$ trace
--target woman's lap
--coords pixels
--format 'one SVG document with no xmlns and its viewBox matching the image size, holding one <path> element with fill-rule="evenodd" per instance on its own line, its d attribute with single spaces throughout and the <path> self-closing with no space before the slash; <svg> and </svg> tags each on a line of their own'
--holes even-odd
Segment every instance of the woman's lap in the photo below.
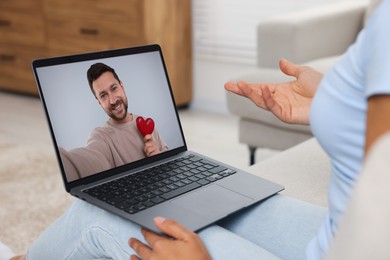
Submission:
<svg viewBox="0 0 390 260">
<path fill-rule="evenodd" d="M 327 214 L 327 209 L 322 207 L 307 203 L 287 196 L 279 195 L 274 196 L 253 206 L 238 212 L 218 222 L 217 224 L 235 234 L 284 259 L 306 259 L 306 248 L 309 243 L 317 234 L 320 227 L 324 222 Z"/>
<path fill-rule="evenodd" d="M 213 225 L 199 232 L 200 236 L 213 258 L 218 259 L 240 258 L 251 259 L 262 257 L 262 259 L 274 259 L 273 253 L 280 256 L 304 250 L 302 243 L 308 243 L 307 238 L 315 235 L 314 228 L 318 229 L 319 225 L 317 219 L 322 211 L 315 206 L 285 197 L 286 196 L 277 195 L 267 200 L 216 223 L 221 226 Z M 37 239 L 28 251 L 27 259 L 128 259 L 133 252 L 127 243 L 128 239 L 133 236 L 143 240 L 138 226 L 122 218 L 100 209 L 78 199 L 72 206 Z M 315 220 L 310 219 L 311 214 Z M 278 250 L 283 250 L 282 255 Z M 305 219 L 304 214 L 308 215 Z"/>
<path fill-rule="evenodd" d="M 80 200 L 76 200 L 64 214 L 45 230 L 29 249 L 27 253 L 27 259 L 31 260 L 40 259 L 128 259 L 132 251 L 127 242 L 130 236 L 134 236 L 141 237 L 140 227 L 120 217 Z"/>
<path fill-rule="evenodd" d="M 217 225 L 212 225 L 199 232 L 198 233 L 203 242 L 212 258 L 213 259 L 238 259 L 255 260 L 259 259 L 266 260 L 270 260 L 281 259 L 268 251 L 249 241 L 221 227 Z"/>
</svg>

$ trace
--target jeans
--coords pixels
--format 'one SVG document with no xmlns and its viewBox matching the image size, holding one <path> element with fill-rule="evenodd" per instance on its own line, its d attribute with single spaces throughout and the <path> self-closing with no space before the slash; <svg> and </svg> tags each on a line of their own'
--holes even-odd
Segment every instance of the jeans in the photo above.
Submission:
<svg viewBox="0 0 390 260">
<path fill-rule="evenodd" d="M 198 232 L 203 242 L 213 259 L 305 259 L 306 248 L 311 239 L 315 236 L 327 213 L 327 209 L 307 203 L 282 195 L 276 195 L 268 199 L 236 213 Z M 43 232 L 39 238 L 32 244 L 27 253 L 27 260 L 44 259 L 129 259 L 130 254 L 135 254 L 128 245 L 129 237 L 135 237 L 143 241 L 139 226 L 122 218 L 77 199 L 66 212 Z"/>
</svg>

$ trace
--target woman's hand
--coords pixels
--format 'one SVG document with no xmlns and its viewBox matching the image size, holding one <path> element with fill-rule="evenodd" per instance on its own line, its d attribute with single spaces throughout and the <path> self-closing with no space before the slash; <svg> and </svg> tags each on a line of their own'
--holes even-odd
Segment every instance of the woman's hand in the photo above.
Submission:
<svg viewBox="0 0 390 260">
<path fill-rule="evenodd" d="M 134 249 L 134 250 L 139 256 L 133 255 L 129 258 L 132 260 L 141 259 L 145 260 L 152 259 L 178 259 L 209 260 L 211 259 L 207 251 L 199 237 L 195 233 L 188 230 L 173 220 L 166 220 L 158 216 L 155 220 L 155 225 L 164 233 L 173 238 L 170 238 L 158 235 L 146 229 L 142 229 L 142 234 L 149 245 L 146 245 L 134 238 L 129 239 L 129 246 Z"/>
<path fill-rule="evenodd" d="M 295 77 L 296 79 L 292 81 L 280 83 L 248 83 L 241 81 L 237 83 L 229 82 L 225 84 L 225 89 L 234 93 L 248 98 L 256 104 L 257 106 L 270 111 L 281 120 L 287 123 L 305 124 L 309 124 L 309 115 L 311 103 L 323 75 L 311 68 L 306 66 L 300 66 L 283 59 L 282 59 L 279 64 L 281 71 L 286 75 Z"/>
</svg>

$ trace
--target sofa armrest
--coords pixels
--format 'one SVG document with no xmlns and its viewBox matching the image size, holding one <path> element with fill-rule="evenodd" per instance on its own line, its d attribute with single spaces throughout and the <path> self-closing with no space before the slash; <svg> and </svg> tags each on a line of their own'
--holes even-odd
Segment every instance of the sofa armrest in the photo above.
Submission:
<svg viewBox="0 0 390 260">
<path fill-rule="evenodd" d="M 278 61 L 282 58 L 286 58 L 296 63 L 301 63 L 320 58 L 342 54 L 355 40 L 357 35 L 362 28 L 364 21 L 364 16 L 369 3 L 365 2 L 358 2 L 352 1 L 333 4 L 317 8 L 313 8 L 277 17 L 260 23 L 257 29 L 258 53 L 258 66 L 273 68 L 278 67 Z"/>
</svg>

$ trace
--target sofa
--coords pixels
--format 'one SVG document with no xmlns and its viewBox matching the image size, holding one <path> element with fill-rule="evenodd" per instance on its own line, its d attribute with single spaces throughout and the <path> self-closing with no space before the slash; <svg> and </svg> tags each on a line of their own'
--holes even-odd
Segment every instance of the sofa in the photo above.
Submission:
<svg viewBox="0 0 390 260">
<path fill-rule="evenodd" d="M 285 186 L 285 190 L 280 193 L 296 198 L 303 201 L 325 207 L 328 207 L 327 198 L 327 190 L 329 181 L 330 169 L 330 162 L 328 157 L 319 144 L 313 137 L 297 145 L 287 149 L 249 167 L 245 170 L 253 174 Z"/>
<path fill-rule="evenodd" d="M 293 62 L 310 66 L 322 72 L 326 72 L 356 39 L 376 1 L 370 2 L 347 1 L 296 12 L 261 22 L 257 28 L 257 67 L 252 70 L 243 72 L 230 79 L 235 82 L 241 80 L 252 82 L 280 82 L 292 79 L 280 73 L 278 66 L 279 60 L 285 58 Z M 279 150 L 284 150 L 313 137 L 309 126 L 287 124 L 280 121 L 269 112 L 258 108 L 248 99 L 227 92 L 227 105 L 230 112 L 239 117 L 239 141 L 247 145 L 250 152 L 249 160 L 251 165 L 255 163 L 255 153 L 257 148 L 261 147 Z"/>
</svg>

